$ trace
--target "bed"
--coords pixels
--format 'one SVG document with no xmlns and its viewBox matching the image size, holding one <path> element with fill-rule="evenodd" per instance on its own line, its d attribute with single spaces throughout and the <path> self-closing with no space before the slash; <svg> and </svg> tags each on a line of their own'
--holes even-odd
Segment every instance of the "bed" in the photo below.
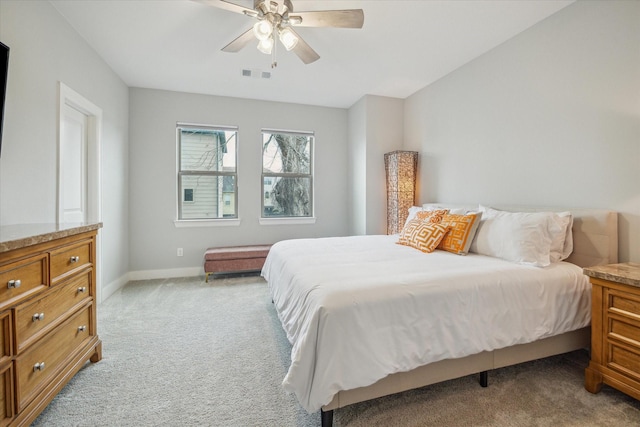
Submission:
<svg viewBox="0 0 640 427">
<path fill-rule="evenodd" d="M 285 389 L 295 394 L 301 405 L 310 413 L 321 409 L 322 427 L 331 426 L 334 410 L 355 403 L 467 375 L 481 373 L 481 383 L 486 386 L 488 370 L 588 347 L 590 335 L 590 284 L 581 267 L 617 262 L 617 213 L 605 210 L 571 209 L 571 255 L 564 261 L 554 262 L 543 268 L 471 252 L 463 256 L 440 250 L 425 254 L 411 247 L 396 244 L 399 236 L 361 236 L 289 240 L 276 243 L 268 255 L 262 274 L 267 281 L 276 311 L 292 347 L 291 364 L 283 383 Z M 502 212 L 567 212 L 562 209 L 497 206 Z M 478 206 L 428 205 L 423 209 L 477 210 Z"/>
</svg>

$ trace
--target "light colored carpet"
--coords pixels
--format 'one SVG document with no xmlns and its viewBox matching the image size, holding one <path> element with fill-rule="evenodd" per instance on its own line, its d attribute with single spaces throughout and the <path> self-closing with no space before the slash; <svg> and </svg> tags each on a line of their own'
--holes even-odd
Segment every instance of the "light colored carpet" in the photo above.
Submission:
<svg viewBox="0 0 640 427">
<path fill-rule="evenodd" d="M 131 282 L 101 305 L 98 312 L 99 334 L 103 342 L 103 360 L 95 364 L 87 364 L 60 393 L 32 426 L 271 426 L 286 427 L 320 426 L 319 414 L 307 414 L 292 396 L 283 391 L 281 385 L 289 363 L 290 348 L 273 307 L 264 281 L 259 276 L 216 279 L 206 283 L 200 278 L 156 280 Z M 584 372 L 588 359 L 586 352 L 580 351 L 489 372 L 489 388 L 480 388 L 474 375 L 335 410 L 335 427 L 451 426 L 640 426 L 640 402 L 606 386 L 595 396 L 583 388 Z"/>
</svg>

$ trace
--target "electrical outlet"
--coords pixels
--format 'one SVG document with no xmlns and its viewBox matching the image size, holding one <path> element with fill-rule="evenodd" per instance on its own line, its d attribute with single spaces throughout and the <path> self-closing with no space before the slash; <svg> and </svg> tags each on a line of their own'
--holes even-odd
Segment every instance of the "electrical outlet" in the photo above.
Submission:
<svg viewBox="0 0 640 427">
<path fill-rule="evenodd" d="M 182 257 L 183 255 L 183 248 L 177 248 L 177 255 L 178 257 Z"/>
</svg>

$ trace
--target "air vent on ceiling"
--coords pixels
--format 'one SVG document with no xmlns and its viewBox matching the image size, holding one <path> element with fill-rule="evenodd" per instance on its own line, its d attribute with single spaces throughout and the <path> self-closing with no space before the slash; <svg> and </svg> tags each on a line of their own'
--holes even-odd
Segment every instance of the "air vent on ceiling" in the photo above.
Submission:
<svg viewBox="0 0 640 427">
<path fill-rule="evenodd" d="M 262 71 L 258 69 L 242 69 L 242 76 L 245 77 L 252 77 L 258 79 L 262 78 L 263 79 L 270 79 L 271 77 L 271 72 L 266 71 Z"/>
</svg>

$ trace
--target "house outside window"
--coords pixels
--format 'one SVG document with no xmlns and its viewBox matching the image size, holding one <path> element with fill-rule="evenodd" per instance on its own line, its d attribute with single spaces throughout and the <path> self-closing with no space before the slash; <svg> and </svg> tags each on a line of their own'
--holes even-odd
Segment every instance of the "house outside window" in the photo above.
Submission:
<svg viewBox="0 0 640 427">
<path fill-rule="evenodd" d="M 177 123 L 178 165 L 178 202 L 178 220 L 191 220 L 237 218 L 237 127 L 223 127 Z"/>
<path fill-rule="evenodd" d="M 262 129 L 262 158 L 263 162 L 262 179 L 262 218 L 301 218 L 313 216 L 313 150 L 314 136 L 312 132 L 296 132 Z"/>
<path fill-rule="evenodd" d="M 193 189 L 191 188 L 187 188 L 189 189 L 184 189 L 184 196 L 183 201 L 186 202 L 194 202 L 193 193 Z"/>
</svg>

